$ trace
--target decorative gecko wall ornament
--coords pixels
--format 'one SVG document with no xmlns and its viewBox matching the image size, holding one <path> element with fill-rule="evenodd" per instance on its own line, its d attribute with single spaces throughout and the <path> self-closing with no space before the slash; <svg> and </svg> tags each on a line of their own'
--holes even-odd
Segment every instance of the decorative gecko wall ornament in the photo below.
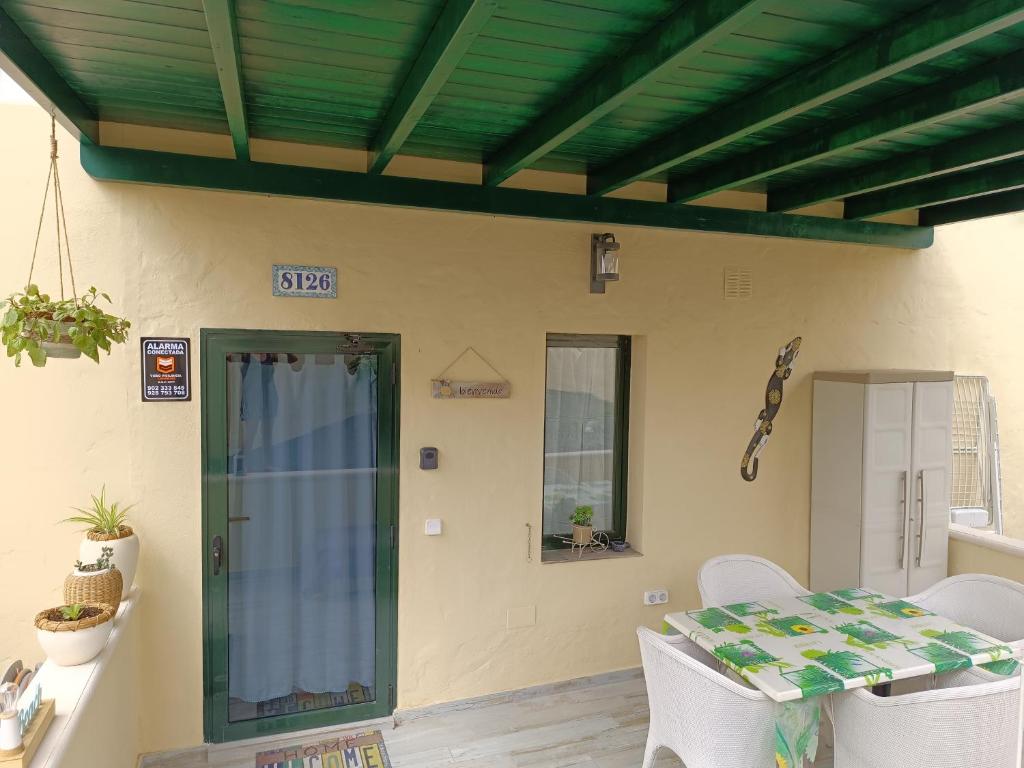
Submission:
<svg viewBox="0 0 1024 768">
<path fill-rule="evenodd" d="M 765 407 L 760 412 L 755 423 L 755 431 L 741 462 L 741 475 L 745 481 L 751 482 L 755 480 L 758 472 L 758 455 L 764 448 L 773 429 L 773 421 L 781 407 L 783 395 L 783 384 L 790 376 L 802 342 L 801 337 L 796 337 L 784 347 L 780 349 L 775 364 L 775 368 L 767 384 L 765 399 Z"/>
</svg>

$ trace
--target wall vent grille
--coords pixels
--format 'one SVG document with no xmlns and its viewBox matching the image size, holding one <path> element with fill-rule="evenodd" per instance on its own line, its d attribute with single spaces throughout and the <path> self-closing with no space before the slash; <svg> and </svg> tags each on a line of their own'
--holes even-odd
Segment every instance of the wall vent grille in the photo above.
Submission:
<svg viewBox="0 0 1024 768">
<path fill-rule="evenodd" d="M 749 299 L 752 295 L 752 274 L 750 268 L 732 267 L 726 267 L 724 271 L 724 298 L 727 300 L 738 300 Z"/>
</svg>

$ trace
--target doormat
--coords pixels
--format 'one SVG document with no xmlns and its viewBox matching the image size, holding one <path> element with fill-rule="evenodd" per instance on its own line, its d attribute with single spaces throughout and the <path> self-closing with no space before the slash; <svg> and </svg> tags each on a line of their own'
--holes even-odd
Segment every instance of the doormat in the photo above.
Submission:
<svg viewBox="0 0 1024 768">
<path fill-rule="evenodd" d="M 310 745 L 294 746 L 258 753 L 256 757 L 255 768 L 392 768 L 381 731 L 370 731 L 340 738 L 327 740 Z"/>
</svg>

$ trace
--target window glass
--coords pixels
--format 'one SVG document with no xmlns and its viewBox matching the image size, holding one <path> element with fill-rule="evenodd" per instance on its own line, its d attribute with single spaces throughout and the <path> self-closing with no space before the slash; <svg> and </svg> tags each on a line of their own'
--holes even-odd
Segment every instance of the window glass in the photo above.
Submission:
<svg viewBox="0 0 1024 768">
<path fill-rule="evenodd" d="M 992 527 L 999 532 L 1002 528 L 999 452 L 999 440 L 994 397 L 990 395 L 987 377 L 981 376 L 955 376 L 953 420 L 953 471 L 951 509 L 952 521 L 973 527 Z"/>
<path fill-rule="evenodd" d="M 594 530 L 607 531 L 621 537 L 624 533 L 624 505 L 621 501 L 625 475 L 622 463 L 624 456 L 626 377 L 628 373 L 628 339 L 621 337 L 553 336 L 548 338 L 544 460 L 544 532 L 547 545 L 558 545 L 552 537 L 572 535 L 570 517 L 576 507 L 585 505 L 594 508 Z"/>
</svg>

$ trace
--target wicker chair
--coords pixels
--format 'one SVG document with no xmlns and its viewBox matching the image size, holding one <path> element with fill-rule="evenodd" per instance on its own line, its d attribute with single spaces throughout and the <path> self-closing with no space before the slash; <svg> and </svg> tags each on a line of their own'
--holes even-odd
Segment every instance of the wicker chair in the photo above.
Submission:
<svg viewBox="0 0 1024 768">
<path fill-rule="evenodd" d="M 835 768 L 962 768 L 966 766 L 984 766 L 988 768 L 1014 768 L 1017 744 L 1020 683 L 1018 678 L 1005 678 L 1001 681 L 883 698 L 875 696 L 865 689 L 849 691 L 833 697 L 833 720 L 835 728 Z"/>
<path fill-rule="evenodd" d="M 921 593 L 906 598 L 910 602 L 964 626 L 972 628 L 1004 642 L 1014 642 L 1024 640 L 1024 585 L 1004 578 L 983 574 L 966 574 L 946 578 Z"/>
<path fill-rule="evenodd" d="M 756 601 L 764 598 L 807 595 L 812 594 L 805 589 L 785 570 L 771 561 L 751 555 L 726 555 L 710 559 L 701 566 L 698 575 L 698 586 L 703 606 L 718 606 L 739 602 Z"/>
<path fill-rule="evenodd" d="M 688 768 L 761 768 L 774 764 L 775 747 L 774 734 L 776 712 L 774 702 L 761 692 L 734 682 L 714 670 L 714 658 L 682 635 L 664 637 L 645 627 L 637 629 L 650 707 L 650 723 L 643 768 L 653 767 L 658 750 L 665 747 L 675 753 Z"/>
<path fill-rule="evenodd" d="M 984 684 L 990 684 L 1007 680 L 1008 676 L 994 673 L 979 667 L 973 667 L 968 669 L 956 671 L 936 676 L 934 685 L 938 689 L 946 689 Z M 1017 672 L 1008 677 L 1020 685 L 1020 668 Z M 1022 749 L 1022 764 L 1024 764 L 1024 749 Z M 1012 643 L 1012 645 L 1019 646 L 1023 643 Z M 1021 740 L 1024 741 L 1024 733 Z"/>
<path fill-rule="evenodd" d="M 1012 675 L 1004 675 L 995 673 L 980 667 L 971 667 L 971 668 L 944 673 L 935 676 L 934 689 L 945 689 L 1003 681 L 1011 677 L 1018 680 L 1018 686 L 1020 670 Z"/>
</svg>

